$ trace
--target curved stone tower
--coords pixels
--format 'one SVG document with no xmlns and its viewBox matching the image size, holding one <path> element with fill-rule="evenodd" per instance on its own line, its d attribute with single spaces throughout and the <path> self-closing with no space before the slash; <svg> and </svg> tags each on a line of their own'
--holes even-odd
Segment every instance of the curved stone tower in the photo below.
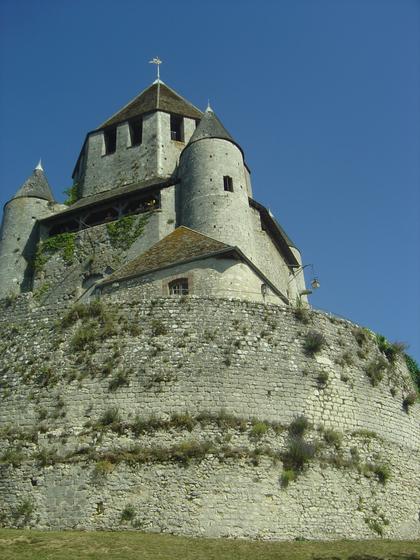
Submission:
<svg viewBox="0 0 420 560">
<path fill-rule="evenodd" d="M 52 214 L 54 198 L 40 162 L 31 175 L 24 183 L 11 200 L 5 205 L 0 237 L 0 299 L 11 295 L 15 295 L 30 288 L 30 274 L 31 266 L 39 236 L 38 237 L 39 220 Z"/>
<path fill-rule="evenodd" d="M 181 210 L 181 224 L 224 242 L 239 247 L 252 261 L 254 253 L 253 233 L 249 210 L 249 196 L 251 196 L 242 150 L 227 131 L 209 106 L 181 156 L 179 169 Z"/>
</svg>

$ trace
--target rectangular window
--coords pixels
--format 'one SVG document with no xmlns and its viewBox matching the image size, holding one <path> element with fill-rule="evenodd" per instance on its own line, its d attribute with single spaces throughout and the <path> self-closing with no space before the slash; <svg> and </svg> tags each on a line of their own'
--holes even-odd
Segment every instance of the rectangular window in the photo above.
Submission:
<svg viewBox="0 0 420 560">
<path fill-rule="evenodd" d="M 142 142 L 142 134 L 143 122 L 141 117 L 131 120 L 129 123 L 131 146 L 136 146 L 141 144 Z"/>
<path fill-rule="evenodd" d="M 173 281 L 169 283 L 169 291 L 170 295 L 187 295 L 189 292 L 188 283 L 188 279 L 184 278 L 180 278 L 180 279 L 173 280 Z"/>
<path fill-rule="evenodd" d="M 116 152 L 116 138 L 117 132 L 116 127 L 112 127 L 104 130 L 105 153 L 105 155 L 108 155 Z"/>
<path fill-rule="evenodd" d="M 224 176 L 223 178 L 224 190 L 226 191 L 233 192 L 233 182 L 232 177 L 228 176 Z"/>
<path fill-rule="evenodd" d="M 183 126 L 183 117 L 176 115 L 172 115 L 171 113 L 170 118 L 170 128 L 171 140 L 179 141 L 182 142 L 184 141 Z"/>
</svg>

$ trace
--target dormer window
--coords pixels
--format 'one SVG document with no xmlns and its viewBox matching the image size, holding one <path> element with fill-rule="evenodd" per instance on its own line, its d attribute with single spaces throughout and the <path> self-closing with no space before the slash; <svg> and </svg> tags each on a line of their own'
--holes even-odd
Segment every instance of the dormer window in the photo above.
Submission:
<svg viewBox="0 0 420 560">
<path fill-rule="evenodd" d="M 116 138 L 117 132 L 116 127 L 110 127 L 112 128 L 105 129 L 104 132 L 105 154 L 106 155 L 108 155 L 116 152 Z"/>
<path fill-rule="evenodd" d="M 228 176 L 224 176 L 223 179 L 224 190 L 229 192 L 233 192 L 233 182 L 232 177 Z"/>
<path fill-rule="evenodd" d="M 182 142 L 184 141 L 183 128 L 183 117 L 176 115 L 172 115 L 171 113 L 170 118 L 170 128 L 171 140 L 173 140 Z"/>
<path fill-rule="evenodd" d="M 189 292 L 188 279 L 186 278 L 179 278 L 172 281 L 168 284 L 169 292 L 170 295 L 187 295 Z"/>
<path fill-rule="evenodd" d="M 142 142 L 142 134 L 143 122 L 141 117 L 134 119 L 132 119 L 129 123 L 131 146 L 136 146 L 141 144 Z"/>
</svg>

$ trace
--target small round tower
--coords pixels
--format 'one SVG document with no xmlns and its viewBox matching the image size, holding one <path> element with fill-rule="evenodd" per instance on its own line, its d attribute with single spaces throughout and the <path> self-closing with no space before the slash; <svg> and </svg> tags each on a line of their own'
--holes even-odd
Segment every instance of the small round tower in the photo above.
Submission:
<svg viewBox="0 0 420 560">
<path fill-rule="evenodd" d="M 32 174 L 24 183 L 15 195 L 4 207 L 3 219 L 0 234 L 0 299 L 30 289 L 31 281 L 31 264 L 36 250 L 36 246 L 39 238 L 39 229 L 38 220 L 47 216 L 53 212 L 52 206 L 54 201 L 52 193 L 40 161 Z"/>
<path fill-rule="evenodd" d="M 209 106 L 181 156 L 179 169 L 180 185 L 180 224 L 200 232 L 230 245 L 237 246 L 251 259 L 254 252 L 254 240 L 248 198 L 247 176 L 242 150 L 227 131 Z"/>
</svg>

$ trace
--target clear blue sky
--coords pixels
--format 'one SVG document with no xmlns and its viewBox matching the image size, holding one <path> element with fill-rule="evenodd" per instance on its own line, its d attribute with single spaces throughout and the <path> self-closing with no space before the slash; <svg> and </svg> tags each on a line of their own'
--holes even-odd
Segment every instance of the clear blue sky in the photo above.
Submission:
<svg viewBox="0 0 420 560">
<path fill-rule="evenodd" d="M 420 141 L 420 2 L 413 0 L 328 0 L 226 1 L 56 0 L 0 0 L 1 88 L 0 203 L 4 204 L 30 174 L 40 156 L 57 199 L 62 200 L 62 191 L 71 184 L 71 173 L 86 133 L 93 129 L 154 80 L 154 68 L 147 62 L 156 55 L 163 59 L 162 79 L 196 105 L 204 109 L 208 98 L 223 123 L 243 147 L 252 172 L 255 199 L 268 206 L 301 249 L 305 263 L 313 263 L 322 286 L 312 298 L 312 305 L 344 316 L 391 339 L 408 342 L 410 354 L 420 361 L 420 233 L 419 229 Z"/>
</svg>

